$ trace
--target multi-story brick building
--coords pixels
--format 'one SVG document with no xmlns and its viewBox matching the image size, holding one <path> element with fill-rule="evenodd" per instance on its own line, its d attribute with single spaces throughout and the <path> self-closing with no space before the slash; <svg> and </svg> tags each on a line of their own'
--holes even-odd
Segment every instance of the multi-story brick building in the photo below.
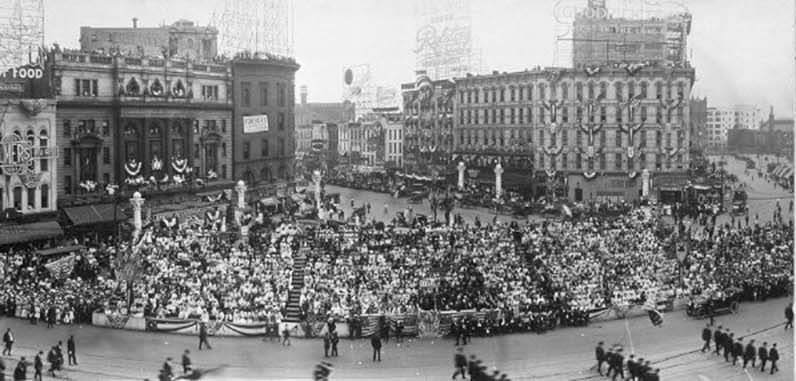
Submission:
<svg viewBox="0 0 796 381">
<path fill-rule="evenodd" d="M 432 81 L 423 71 L 419 71 L 417 79 L 414 83 L 402 84 L 404 122 L 403 139 L 404 165 L 409 170 L 423 173 L 440 172 L 448 169 L 454 147 L 453 131 L 454 121 L 454 96 L 456 84 L 453 80 L 444 80 Z"/>
<path fill-rule="evenodd" d="M 456 80 L 455 125 L 454 132 L 457 160 L 463 160 L 468 167 L 492 168 L 497 161 L 501 161 L 504 167 L 526 170 L 532 167 L 536 175 L 543 174 L 555 180 L 548 189 L 557 188 L 576 201 L 596 199 L 634 199 L 640 196 L 642 185 L 638 178 L 647 169 L 655 182 L 667 175 L 684 175 L 689 159 L 689 98 L 694 76 L 694 69 L 650 67 L 635 70 L 601 67 L 591 70 L 551 68 L 511 73 L 471 76 Z M 673 182 L 662 179 L 660 184 Z"/>
<path fill-rule="evenodd" d="M 205 60 L 215 58 L 218 53 L 217 48 L 218 29 L 211 27 L 201 27 L 188 20 L 180 20 L 168 26 L 162 26 L 151 28 L 138 28 L 137 19 L 133 19 L 133 28 L 111 28 L 81 27 L 80 34 L 81 50 L 88 52 L 119 53 L 128 57 L 170 57 L 194 60 Z"/>
<path fill-rule="evenodd" d="M 186 178 L 189 167 L 194 178 L 232 179 L 232 101 L 230 93 L 232 74 L 228 65 L 192 63 L 188 61 L 116 56 L 75 51 L 52 51 L 49 58 L 53 73 L 53 85 L 57 101 L 56 123 L 58 134 L 58 197 L 69 196 L 89 190 L 88 184 L 121 184 L 142 179 Z"/>
<path fill-rule="evenodd" d="M 293 59 L 260 54 L 252 54 L 247 52 L 238 55 L 231 63 L 233 80 L 234 118 L 233 150 L 234 156 L 234 178 L 244 180 L 249 184 L 263 184 L 272 183 L 277 179 L 285 182 L 293 177 L 295 156 L 295 73 L 300 67 Z"/>
<path fill-rule="evenodd" d="M 703 151 L 707 146 L 707 138 L 708 134 L 707 121 L 707 97 L 703 98 L 691 98 L 689 107 L 690 121 L 690 141 L 692 150 Z"/>
</svg>

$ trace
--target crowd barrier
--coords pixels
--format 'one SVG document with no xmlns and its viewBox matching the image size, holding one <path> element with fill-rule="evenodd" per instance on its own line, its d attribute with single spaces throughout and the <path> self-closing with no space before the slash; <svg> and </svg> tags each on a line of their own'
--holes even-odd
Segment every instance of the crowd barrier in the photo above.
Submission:
<svg viewBox="0 0 796 381">
<path fill-rule="evenodd" d="M 340 337 L 367 337 L 377 332 L 381 316 L 385 316 L 385 322 L 394 328 L 399 321 L 403 324 L 402 336 L 429 338 L 436 338 L 448 335 L 453 321 L 466 317 L 478 320 L 497 319 L 501 316 L 498 310 L 474 311 L 421 311 L 416 313 L 383 315 L 375 314 L 360 315 L 358 324 L 350 324 L 345 321 L 336 321 L 335 329 Z M 327 321 L 320 321 L 296 323 L 281 323 L 275 328 L 264 322 L 248 323 L 237 323 L 218 321 L 207 321 L 206 325 L 208 334 L 214 336 L 241 337 L 276 336 L 286 329 L 290 331 L 291 337 L 307 338 L 320 337 L 326 334 L 328 330 Z M 92 315 L 92 325 L 120 329 L 190 335 L 199 335 L 200 321 L 195 319 L 153 318 L 115 314 L 107 314 L 97 311 Z M 607 308 L 590 312 L 590 323 L 643 316 L 648 313 L 640 306 L 635 305 L 625 309 Z M 684 309 L 687 302 L 684 298 L 659 302 L 657 308 L 661 313 Z M 358 332 L 351 332 L 352 326 Z"/>
</svg>

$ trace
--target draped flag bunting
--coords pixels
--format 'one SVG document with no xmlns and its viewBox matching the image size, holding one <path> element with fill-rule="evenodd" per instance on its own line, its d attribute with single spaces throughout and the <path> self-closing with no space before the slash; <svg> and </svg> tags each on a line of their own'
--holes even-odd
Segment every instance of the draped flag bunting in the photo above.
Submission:
<svg viewBox="0 0 796 381">
<path fill-rule="evenodd" d="M 654 305 L 651 300 L 648 300 L 641 309 L 647 311 L 649 317 L 652 324 L 657 327 L 663 325 L 663 317 L 661 313 L 657 310 L 657 306 Z"/>
<path fill-rule="evenodd" d="M 45 267 L 50 273 L 53 277 L 60 280 L 64 279 L 70 275 L 74 267 L 75 259 L 76 259 L 74 254 L 71 254 L 63 258 L 56 260 L 45 265 Z"/>
</svg>

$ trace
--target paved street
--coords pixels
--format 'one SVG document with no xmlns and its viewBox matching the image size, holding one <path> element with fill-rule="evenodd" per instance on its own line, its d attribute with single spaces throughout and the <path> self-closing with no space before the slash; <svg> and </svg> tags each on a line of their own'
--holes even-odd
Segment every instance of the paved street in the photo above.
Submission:
<svg viewBox="0 0 796 381">
<path fill-rule="evenodd" d="M 78 344 L 79 367 L 68 367 L 63 375 L 74 380 L 126 380 L 154 378 L 165 357 L 170 356 L 178 363 L 183 349 L 191 349 L 193 362 L 200 368 L 216 367 L 226 364 L 228 368 L 205 378 L 211 380 L 310 379 L 313 367 L 323 359 L 321 340 L 294 339 L 291 347 L 281 347 L 277 341 L 265 342 L 258 339 L 212 338 L 213 351 L 196 351 L 198 341 L 196 337 L 115 330 L 92 327 L 59 327 L 49 330 L 43 325 L 33 326 L 19 319 L 2 319 L 0 329 L 12 328 L 17 339 L 13 358 L 3 356 L 9 375 L 20 355 L 32 359 L 35 350 L 74 334 Z M 542 335 L 520 334 L 477 339 L 465 349 L 467 354 L 477 354 L 485 363 L 506 373 L 514 380 L 603 380 L 591 369 L 594 343 L 603 340 L 606 344 L 623 343 L 626 352 L 652 360 L 661 370 L 663 380 L 747 380 L 738 366 L 732 367 L 715 356 L 693 351 L 700 347 L 699 333 L 706 321 L 688 318 L 683 311 L 666 313 L 663 328 L 654 328 L 647 317 L 601 323 L 584 328 L 556 330 Z M 382 363 L 370 362 L 370 349 L 368 340 L 350 341 L 344 338 L 340 344 L 340 357 L 330 361 L 334 364 L 333 380 L 368 380 L 373 379 L 396 380 L 444 380 L 450 378 L 454 345 L 450 339 L 408 340 L 401 345 L 391 341 L 384 346 Z M 718 323 L 730 327 L 736 334 L 745 335 L 777 325 L 772 329 L 751 336 L 758 342 L 777 342 L 782 357 L 781 372 L 772 376 L 755 371 L 750 371 L 755 380 L 793 380 L 793 331 L 785 332 L 780 324 L 784 321 L 783 309 L 789 300 L 778 299 L 760 303 L 743 303 L 738 314 L 719 317 Z"/>
</svg>

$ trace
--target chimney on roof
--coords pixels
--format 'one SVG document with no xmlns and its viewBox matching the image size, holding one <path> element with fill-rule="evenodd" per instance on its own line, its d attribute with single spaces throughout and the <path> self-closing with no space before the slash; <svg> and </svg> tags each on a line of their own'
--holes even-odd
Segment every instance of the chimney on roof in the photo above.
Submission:
<svg viewBox="0 0 796 381">
<path fill-rule="evenodd" d="M 137 27 L 138 18 L 137 17 L 133 17 L 135 18 L 132 18 L 133 24 L 133 28 L 136 29 Z"/>
<path fill-rule="evenodd" d="M 306 105 L 307 103 L 308 89 L 306 85 L 304 85 L 300 87 L 300 91 L 301 103 L 302 105 Z"/>
</svg>

